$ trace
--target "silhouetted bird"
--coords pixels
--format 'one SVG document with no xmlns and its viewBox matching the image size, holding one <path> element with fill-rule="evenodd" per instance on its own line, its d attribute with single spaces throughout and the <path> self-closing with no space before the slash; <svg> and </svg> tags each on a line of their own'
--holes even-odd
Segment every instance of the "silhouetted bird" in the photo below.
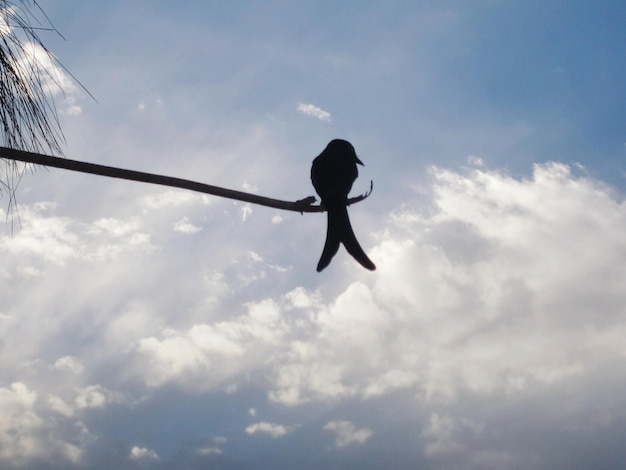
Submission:
<svg viewBox="0 0 626 470">
<path fill-rule="evenodd" d="M 330 142 L 322 153 L 313 160 L 311 171 L 311 179 L 314 187 L 327 211 L 328 223 L 325 245 L 317 267 L 318 273 L 327 267 L 338 250 L 341 242 L 346 249 L 361 265 L 370 270 L 375 270 L 376 267 L 363 250 L 357 240 L 350 223 L 347 210 L 348 195 L 354 182 L 358 175 L 357 164 L 364 165 L 356 154 L 354 148 L 348 141 L 337 139 Z"/>
</svg>

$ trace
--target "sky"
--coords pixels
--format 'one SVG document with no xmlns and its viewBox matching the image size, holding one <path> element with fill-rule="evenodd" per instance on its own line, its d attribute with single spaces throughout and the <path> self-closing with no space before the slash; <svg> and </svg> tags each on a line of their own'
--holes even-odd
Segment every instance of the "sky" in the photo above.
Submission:
<svg viewBox="0 0 626 470">
<path fill-rule="evenodd" d="M 626 428 L 626 119 L 626 5 L 620 1 L 263 1 L 201 2 L 40 0 L 40 5 L 62 36 L 41 30 L 40 39 L 95 99 L 59 70 L 63 92 L 52 89 L 65 140 L 65 157 L 182 178 L 291 201 L 313 195 L 309 165 L 333 137 L 350 140 L 363 163 L 352 194 L 362 194 L 375 182 L 371 197 L 349 208 L 354 231 L 378 270 L 367 272 L 342 249 L 322 274 L 315 271 L 326 231 L 324 215 L 287 212 L 181 190 L 44 168 L 26 171 L 16 191 L 17 210 L 9 211 L 9 194 L 2 192 L 0 213 L 0 468 L 154 469 L 555 469 L 623 469 Z"/>
</svg>

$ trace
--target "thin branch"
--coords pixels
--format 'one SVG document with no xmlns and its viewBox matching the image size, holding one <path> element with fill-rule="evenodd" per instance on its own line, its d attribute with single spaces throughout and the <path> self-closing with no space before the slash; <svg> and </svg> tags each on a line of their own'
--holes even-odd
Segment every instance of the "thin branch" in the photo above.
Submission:
<svg viewBox="0 0 626 470">
<path fill-rule="evenodd" d="M 299 212 L 322 212 L 326 210 L 324 206 L 312 204 L 317 201 L 313 195 L 294 202 L 280 200 L 192 181 L 184 179 L 130 170 L 56 157 L 47 155 L 4 147 L 0 147 L 0 158 L 34 164 L 109 177 L 180 188 L 227 198 L 266 206 L 278 209 Z M 373 189 L 373 182 L 370 182 L 370 189 L 366 193 L 356 197 L 348 199 L 348 205 L 362 201 L 370 195 Z"/>
</svg>

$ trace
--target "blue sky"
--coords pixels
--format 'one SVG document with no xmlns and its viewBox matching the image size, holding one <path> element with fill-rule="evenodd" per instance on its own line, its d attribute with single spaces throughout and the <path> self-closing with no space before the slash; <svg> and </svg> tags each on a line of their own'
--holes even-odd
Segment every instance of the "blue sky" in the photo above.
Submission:
<svg viewBox="0 0 626 470">
<path fill-rule="evenodd" d="M 621 468 L 626 456 L 620 437 L 626 432 L 625 373 L 626 184 L 625 5 L 618 1 L 298 2 L 41 1 L 41 6 L 66 39 L 42 32 L 42 40 L 98 101 L 68 81 L 56 100 L 69 158 L 180 177 L 287 200 L 311 196 L 310 163 L 333 137 L 351 140 L 364 164 L 353 190 L 358 195 L 374 180 L 374 193 L 349 211 L 358 238 L 379 269 L 370 274 L 342 250 L 323 273 L 314 272 L 326 232 L 324 215 L 296 214 L 187 192 L 51 169 L 28 172 L 17 190 L 20 222 L 10 216 L 0 234 L 0 415 L 0 461 L 2 468 L 407 468 L 488 469 Z M 2 219 L 10 202 L 3 192 Z"/>
</svg>

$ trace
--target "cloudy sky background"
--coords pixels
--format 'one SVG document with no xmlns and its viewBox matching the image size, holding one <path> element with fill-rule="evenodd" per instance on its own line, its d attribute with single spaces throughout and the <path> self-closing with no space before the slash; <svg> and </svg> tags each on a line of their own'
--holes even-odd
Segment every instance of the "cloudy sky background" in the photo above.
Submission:
<svg viewBox="0 0 626 470">
<path fill-rule="evenodd" d="M 323 274 L 314 272 L 326 232 L 324 215 L 290 213 L 182 191 L 50 169 L 26 174 L 18 189 L 19 219 L 7 215 L 9 196 L 2 194 L 0 245 L 0 461 L 2 468 L 386 468 L 512 469 L 621 468 L 626 458 L 626 288 L 626 160 L 626 24 L 626 6 L 620 1 L 207 2 L 41 0 L 42 7 L 65 38 L 42 32 L 43 41 L 98 100 L 68 83 L 57 101 L 69 158 L 180 177 L 292 201 L 311 195 L 310 162 L 333 137 L 350 139 L 365 164 L 353 190 L 358 195 L 375 182 L 372 197 L 349 209 L 356 233 L 379 270 L 369 273 L 341 251 Z"/>
</svg>

